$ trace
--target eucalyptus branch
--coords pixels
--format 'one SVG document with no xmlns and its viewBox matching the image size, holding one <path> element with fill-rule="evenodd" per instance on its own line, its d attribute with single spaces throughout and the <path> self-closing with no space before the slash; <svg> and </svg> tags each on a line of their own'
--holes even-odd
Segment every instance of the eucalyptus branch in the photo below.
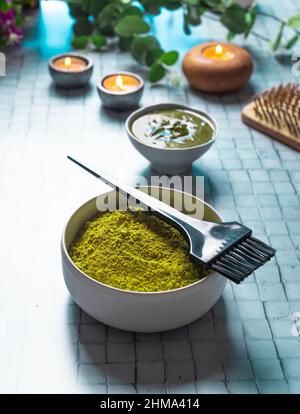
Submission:
<svg viewBox="0 0 300 414">
<path fill-rule="evenodd" d="M 271 39 L 253 30 L 251 30 L 250 33 L 251 34 L 256 37 L 265 42 L 271 42 Z M 214 15 L 208 13 L 203 13 L 203 17 L 209 20 L 220 23 L 220 18 Z"/>
<path fill-rule="evenodd" d="M 280 23 L 286 23 L 285 21 L 276 15 L 274 15 L 270 13 L 260 10 L 258 10 L 257 13 L 259 15 L 270 18 Z"/>
<path fill-rule="evenodd" d="M 266 42 L 270 43 L 271 41 L 271 39 L 253 30 L 252 31 L 251 29 L 250 34 L 256 37 L 265 42 Z"/>
<path fill-rule="evenodd" d="M 300 36 L 300 30 L 294 27 L 290 26 L 289 26 L 288 21 L 281 18 L 276 15 L 273 15 L 269 13 L 259 10 L 257 12 L 258 15 L 269 18 L 274 20 L 282 25 L 287 26 L 291 27 L 289 28 L 292 30 L 298 35 Z"/>
<path fill-rule="evenodd" d="M 85 48 L 89 46 L 101 50 L 107 47 L 107 39 L 111 36 L 117 36 L 119 50 L 130 52 L 134 59 L 141 64 L 149 67 L 149 79 L 153 82 L 159 81 L 169 72 L 168 68 L 175 64 L 178 58 L 178 51 L 164 51 L 161 46 L 159 40 L 151 34 L 151 29 L 146 18 L 147 15 L 157 16 L 163 8 L 171 11 L 181 9 L 183 13 L 184 23 L 184 32 L 188 35 L 192 32 L 191 28 L 200 25 L 202 18 L 221 23 L 228 31 L 228 39 L 232 39 L 236 35 L 243 35 L 246 39 L 250 34 L 263 41 L 269 43 L 274 51 L 282 47 L 290 49 L 297 43 L 300 37 L 300 14 L 293 16 L 286 20 L 264 11 L 258 10 L 256 6 L 246 9 L 237 3 L 224 0 L 140 0 L 135 2 L 120 0 L 68 0 L 71 14 L 75 20 L 73 31 L 75 36 L 72 43 L 75 48 Z M 278 33 L 275 39 L 271 39 L 267 36 L 258 32 L 255 28 L 255 24 L 258 17 L 270 18 L 279 23 Z M 293 35 L 285 44 L 283 40 L 287 26 L 293 31 Z"/>
</svg>

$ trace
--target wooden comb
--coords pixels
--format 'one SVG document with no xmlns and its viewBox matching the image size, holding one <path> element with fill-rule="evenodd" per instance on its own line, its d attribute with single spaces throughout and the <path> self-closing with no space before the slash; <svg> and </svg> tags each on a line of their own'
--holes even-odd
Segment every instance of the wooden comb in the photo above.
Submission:
<svg viewBox="0 0 300 414">
<path fill-rule="evenodd" d="M 295 149 L 300 150 L 300 88 L 298 84 L 288 83 L 290 84 L 276 86 L 260 94 L 255 95 L 252 102 L 245 107 L 242 112 L 242 119 L 245 124 L 258 130 Z"/>
</svg>

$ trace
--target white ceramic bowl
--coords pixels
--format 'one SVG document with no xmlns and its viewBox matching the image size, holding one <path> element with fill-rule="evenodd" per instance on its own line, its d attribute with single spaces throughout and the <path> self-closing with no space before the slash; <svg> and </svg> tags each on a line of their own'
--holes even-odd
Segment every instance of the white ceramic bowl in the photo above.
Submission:
<svg viewBox="0 0 300 414">
<path fill-rule="evenodd" d="M 91 278 L 81 271 L 72 261 L 68 253 L 68 249 L 82 225 L 98 211 L 96 203 L 97 198 L 93 198 L 76 210 L 69 220 L 63 232 L 61 244 L 62 264 L 64 279 L 68 289 L 75 302 L 86 312 L 96 319 L 104 323 L 120 329 L 138 332 L 156 332 L 174 329 L 189 323 L 197 319 L 207 312 L 217 301 L 221 296 L 226 284 L 226 279 L 216 273 L 211 273 L 205 278 L 185 287 L 169 291 L 148 293 L 127 291 L 105 285 Z M 199 199 L 195 199 L 200 210 L 204 205 L 204 219 L 210 221 L 222 221 L 221 217 L 211 206 Z M 176 199 L 184 197 L 192 198 L 192 196 L 181 192 L 163 188 L 162 193 L 163 199 L 171 194 Z M 106 193 L 98 197 L 102 200 L 110 193 Z M 146 192 L 148 187 L 142 187 L 142 191 Z"/>
<path fill-rule="evenodd" d="M 217 135 L 218 130 L 216 122 L 212 117 L 203 111 L 189 106 L 170 103 L 163 103 L 144 107 L 133 112 L 126 120 L 126 129 L 128 137 L 133 145 L 150 163 L 154 170 L 162 174 L 177 174 L 182 173 L 188 170 L 193 162 L 205 154 L 214 143 Z M 214 130 L 213 136 L 209 142 L 199 145 L 187 148 L 158 148 L 147 144 L 137 138 L 132 132 L 132 126 L 135 120 L 151 111 L 161 110 L 163 109 L 182 109 L 191 111 L 203 116 L 209 121 Z"/>
</svg>

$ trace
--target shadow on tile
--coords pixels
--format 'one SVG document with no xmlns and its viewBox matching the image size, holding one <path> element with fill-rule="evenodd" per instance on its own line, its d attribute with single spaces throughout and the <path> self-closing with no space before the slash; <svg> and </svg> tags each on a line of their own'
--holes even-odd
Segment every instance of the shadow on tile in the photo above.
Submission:
<svg viewBox="0 0 300 414">
<path fill-rule="evenodd" d="M 203 101 L 208 103 L 226 103 L 226 106 L 230 106 L 231 104 L 236 105 L 237 103 L 249 101 L 253 96 L 255 92 L 251 84 L 251 79 L 248 84 L 247 84 L 237 92 L 219 94 L 209 93 L 202 92 L 192 87 L 188 86 L 188 91 L 191 96 L 195 99 L 199 99 L 199 102 Z M 207 111 L 210 112 L 212 111 Z"/>
<path fill-rule="evenodd" d="M 125 111 L 120 110 L 116 110 L 104 107 L 103 104 L 102 106 L 99 99 L 100 106 L 100 110 L 99 108 L 101 118 L 104 119 L 109 122 L 111 120 L 117 120 L 123 122 L 125 122 L 127 118 L 131 113 L 139 108 L 139 106 L 136 107 L 129 110 L 123 110 Z"/>
<path fill-rule="evenodd" d="M 123 331 L 110 327 L 98 322 L 81 310 L 81 316 L 78 328 L 78 386 L 102 384 L 153 384 L 166 384 L 169 394 L 179 389 L 187 393 L 196 392 L 196 388 L 202 388 L 207 381 L 224 381 L 224 373 L 219 357 L 215 336 L 215 330 L 211 310 L 201 318 L 186 326 L 170 331 L 158 333 L 135 333 Z M 226 330 L 223 326 L 222 333 L 230 342 L 230 336 L 226 336 Z"/>
<path fill-rule="evenodd" d="M 57 97 L 66 98 L 72 98 L 72 97 L 76 98 L 85 96 L 91 93 L 92 89 L 92 87 L 91 83 L 90 83 L 83 87 L 78 88 L 68 89 L 63 88 L 56 85 L 52 81 L 49 88 L 49 92 Z"/>
<path fill-rule="evenodd" d="M 196 166 L 191 167 L 191 168 L 183 173 L 174 175 L 161 174 L 157 172 L 150 166 L 148 166 L 139 173 L 138 175 L 146 178 L 147 182 L 150 184 L 152 179 L 159 177 L 161 184 L 166 187 L 170 186 L 168 179 L 179 177 L 178 183 L 174 180 L 172 183 L 172 187 L 179 190 L 184 191 L 190 194 L 196 195 L 200 198 L 203 198 L 203 191 L 205 201 L 210 202 L 211 187 L 209 178 L 206 173 L 205 173 Z M 196 177 L 204 178 L 204 187 L 202 186 L 203 182 L 197 181 Z M 151 183 L 155 186 L 155 180 Z M 191 177 L 191 180 L 187 180 L 187 178 Z M 201 186 L 199 189 L 199 184 Z"/>
</svg>

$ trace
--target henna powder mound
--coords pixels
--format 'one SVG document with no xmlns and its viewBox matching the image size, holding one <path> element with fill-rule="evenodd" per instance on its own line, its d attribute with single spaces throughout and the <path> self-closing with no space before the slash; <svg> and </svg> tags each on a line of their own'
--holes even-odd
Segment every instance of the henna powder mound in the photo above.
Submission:
<svg viewBox="0 0 300 414">
<path fill-rule="evenodd" d="M 183 235 L 175 228 L 148 212 L 111 211 L 104 213 L 100 213 L 85 224 L 69 248 L 70 257 L 79 269 L 92 278 L 107 285 L 126 290 L 144 292 L 155 292 L 176 289 L 193 283 L 207 275 L 196 265 L 190 261 L 188 243 Z"/>
</svg>

